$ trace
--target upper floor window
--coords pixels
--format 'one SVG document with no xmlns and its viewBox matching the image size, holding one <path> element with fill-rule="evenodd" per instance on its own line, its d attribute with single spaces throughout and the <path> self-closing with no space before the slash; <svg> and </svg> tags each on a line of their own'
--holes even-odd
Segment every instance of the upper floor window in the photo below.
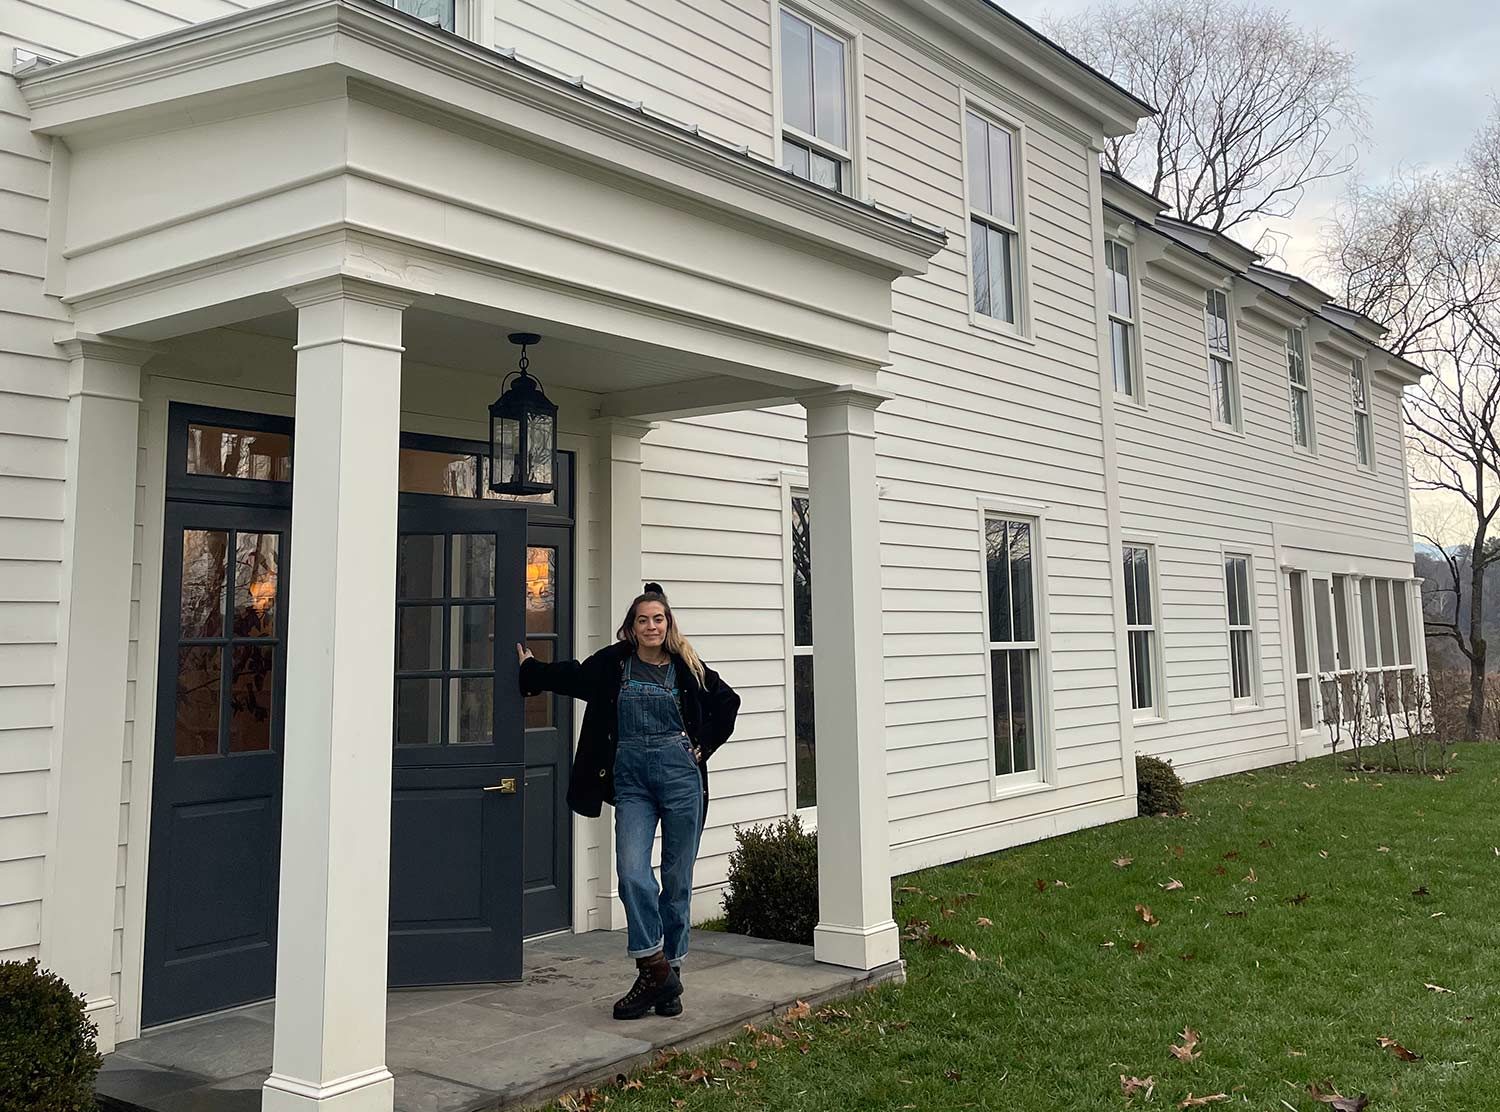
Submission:
<svg viewBox="0 0 1500 1112">
<path fill-rule="evenodd" d="M 1228 299 L 1223 291 L 1214 289 L 1207 292 L 1205 314 L 1209 359 L 1209 377 L 1214 424 L 1237 430 L 1240 424 L 1238 383 L 1231 341 Z"/>
<path fill-rule="evenodd" d="M 986 514 L 984 526 L 989 667 L 993 714 L 994 770 L 997 776 L 1034 772 L 1039 769 L 1038 742 L 1040 710 L 1038 693 L 1041 685 L 1040 636 L 1036 605 L 1035 520 Z"/>
<path fill-rule="evenodd" d="M 820 27 L 799 14 L 782 9 L 780 27 L 782 167 L 799 177 L 838 192 L 852 191 L 852 150 L 849 99 L 849 41 Z"/>
<path fill-rule="evenodd" d="M 1291 427 L 1294 444 L 1300 448 L 1312 450 L 1314 441 L 1314 431 L 1310 392 L 1310 382 L 1305 349 L 1305 334 L 1301 329 L 1289 328 L 1286 334 L 1286 353 L 1289 386 Z"/>
<path fill-rule="evenodd" d="M 1135 357 L 1136 314 L 1132 287 L 1130 253 L 1127 244 L 1107 239 L 1104 246 L 1109 286 L 1110 343 L 1115 392 L 1132 400 L 1139 400 L 1139 375 Z"/>
<path fill-rule="evenodd" d="M 965 114 L 968 169 L 968 205 L 974 312 L 1013 325 L 1018 324 L 1019 216 L 1016 160 L 1017 137 L 1014 131 L 970 109 Z"/>
<path fill-rule="evenodd" d="M 456 7 L 459 0 L 379 0 L 397 10 L 416 17 L 439 28 L 452 32 L 456 29 Z"/>
<path fill-rule="evenodd" d="M 1351 369 L 1351 388 L 1354 424 L 1354 435 L 1357 459 L 1360 467 L 1373 468 L 1373 449 L 1368 380 L 1363 359 L 1354 359 Z"/>
<path fill-rule="evenodd" d="M 1257 658 L 1253 617 L 1254 595 L 1250 556 L 1226 553 L 1224 560 L 1230 656 L 1231 699 L 1236 703 L 1253 703 L 1255 696 Z"/>
</svg>

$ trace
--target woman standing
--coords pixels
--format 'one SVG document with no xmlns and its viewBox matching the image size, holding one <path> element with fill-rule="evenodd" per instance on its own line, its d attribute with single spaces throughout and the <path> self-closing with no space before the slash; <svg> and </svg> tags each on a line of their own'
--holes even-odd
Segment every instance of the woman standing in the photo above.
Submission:
<svg viewBox="0 0 1500 1112">
<path fill-rule="evenodd" d="M 637 1019 L 654 1008 L 660 1016 L 682 1013 L 680 964 L 688 949 L 693 869 L 708 802 L 707 759 L 731 736 L 741 699 L 699 656 L 679 630 L 660 584 L 648 583 L 626 613 L 614 644 L 582 661 L 542 662 L 518 644 L 520 690 L 527 696 L 549 691 L 587 702 L 568 792 L 569 808 L 584 816 L 597 817 L 605 801 L 615 806 L 617 873 L 627 920 L 627 953 L 636 960 L 638 972 L 634 986 L 613 1006 L 615 1019 Z M 662 832 L 661 888 L 652 873 L 651 850 L 658 823 Z"/>
</svg>

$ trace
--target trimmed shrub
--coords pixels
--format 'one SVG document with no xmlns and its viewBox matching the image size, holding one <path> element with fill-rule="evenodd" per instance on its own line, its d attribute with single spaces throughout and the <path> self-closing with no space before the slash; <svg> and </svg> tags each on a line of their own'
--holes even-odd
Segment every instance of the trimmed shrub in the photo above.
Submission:
<svg viewBox="0 0 1500 1112">
<path fill-rule="evenodd" d="M 1184 785 L 1169 762 L 1153 757 L 1139 755 L 1135 758 L 1138 787 L 1138 815 L 1181 814 L 1183 807 Z"/>
<path fill-rule="evenodd" d="M 727 886 L 724 897 L 725 923 L 728 932 L 811 945 L 818 915 L 818 862 L 816 833 L 805 831 L 798 817 L 793 816 L 770 826 L 753 826 L 736 830 L 736 848 L 730 855 Z"/>
<path fill-rule="evenodd" d="M 0 1109 L 25 1109 L 29 1112 L 95 1112 L 94 1081 L 102 1061 L 95 1044 L 98 1029 L 85 1015 L 83 997 L 74 994 L 60 977 L 41 969 L 36 958 L 23 962 L 0 962 Z"/>
</svg>

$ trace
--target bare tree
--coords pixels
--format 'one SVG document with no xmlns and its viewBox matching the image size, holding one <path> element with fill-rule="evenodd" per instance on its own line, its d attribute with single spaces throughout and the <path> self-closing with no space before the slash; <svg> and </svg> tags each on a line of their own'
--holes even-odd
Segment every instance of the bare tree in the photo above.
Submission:
<svg viewBox="0 0 1500 1112">
<path fill-rule="evenodd" d="M 1484 632 L 1486 569 L 1500 559 L 1500 425 L 1500 149 L 1500 112 L 1498 108 L 1458 169 L 1440 174 L 1404 175 L 1377 190 L 1357 185 L 1325 232 L 1322 256 L 1345 304 L 1388 326 L 1387 345 L 1397 353 L 1422 364 L 1430 374 L 1404 400 L 1414 487 L 1453 496 L 1469 509 L 1472 532 L 1465 545 L 1454 546 L 1450 536 L 1419 536 L 1439 551 L 1452 577 L 1452 592 L 1434 592 L 1442 605 L 1426 621 L 1428 634 L 1451 638 L 1471 667 L 1465 736 L 1478 737 L 1482 725 L 1488 648 Z"/>
<path fill-rule="evenodd" d="M 1364 100 L 1356 85 L 1353 56 L 1318 33 L 1296 26 L 1285 12 L 1233 0 L 1107 0 L 1070 19 L 1049 21 L 1046 30 L 1066 48 L 1155 106 L 1157 115 L 1128 136 L 1107 140 L 1104 164 L 1170 203 L 1175 216 L 1225 233 L 1254 218 L 1273 220 L 1290 216 L 1310 184 L 1349 172 L 1366 123 Z"/>
</svg>

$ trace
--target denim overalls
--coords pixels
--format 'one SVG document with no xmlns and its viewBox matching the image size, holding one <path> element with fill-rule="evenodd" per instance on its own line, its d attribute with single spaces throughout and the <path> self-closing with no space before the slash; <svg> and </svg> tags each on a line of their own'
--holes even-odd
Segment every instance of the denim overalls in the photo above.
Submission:
<svg viewBox="0 0 1500 1112">
<path fill-rule="evenodd" d="M 618 744 L 614 766 L 616 858 L 620 895 L 626 911 L 628 952 L 631 957 L 645 957 L 663 948 L 670 963 L 678 965 L 688 949 L 693 871 L 701 830 L 703 800 L 699 766 L 683 724 L 675 689 L 675 662 L 668 665 L 665 686 L 639 676 L 634 652 L 625 660 L 618 706 Z M 662 829 L 661 885 L 659 889 L 651 865 L 651 850 L 659 821 Z"/>
</svg>

